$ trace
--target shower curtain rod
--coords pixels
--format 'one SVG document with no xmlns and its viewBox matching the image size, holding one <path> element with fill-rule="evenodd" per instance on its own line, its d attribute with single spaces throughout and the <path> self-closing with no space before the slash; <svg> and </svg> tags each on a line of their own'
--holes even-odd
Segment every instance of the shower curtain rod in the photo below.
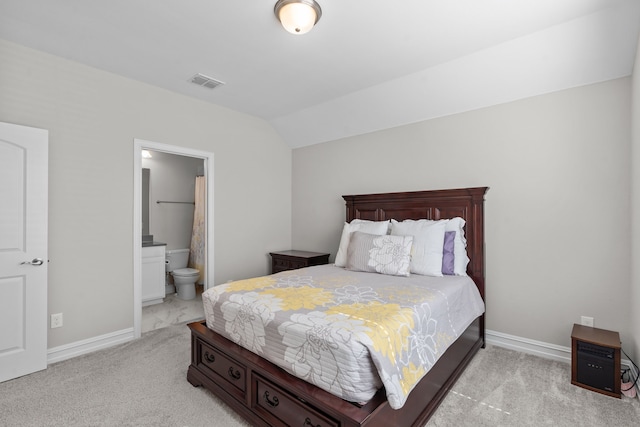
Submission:
<svg viewBox="0 0 640 427">
<path fill-rule="evenodd" d="M 159 200 L 155 203 L 159 204 L 162 203 L 182 204 L 188 204 L 195 205 L 195 202 L 190 202 L 172 201 L 163 201 Z"/>
</svg>

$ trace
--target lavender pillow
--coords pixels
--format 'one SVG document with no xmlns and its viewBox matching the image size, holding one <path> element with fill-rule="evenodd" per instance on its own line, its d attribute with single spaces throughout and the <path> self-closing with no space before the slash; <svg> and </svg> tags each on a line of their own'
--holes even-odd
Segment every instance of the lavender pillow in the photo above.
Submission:
<svg viewBox="0 0 640 427">
<path fill-rule="evenodd" d="M 446 231 L 444 235 L 443 255 L 442 266 L 442 275 L 454 275 L 454 262 L 455 258 L 454 253 L 454 241 L 456 233 L 455 231 Z"/>
</svg>

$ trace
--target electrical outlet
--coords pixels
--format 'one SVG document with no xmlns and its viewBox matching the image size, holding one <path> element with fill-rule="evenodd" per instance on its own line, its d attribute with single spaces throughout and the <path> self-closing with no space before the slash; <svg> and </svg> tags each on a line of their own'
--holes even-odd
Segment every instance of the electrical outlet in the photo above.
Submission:
<svg viewBox="0 0 640 427">
<path fill-rule="evenodd" d="M 53 329 L 54 328 L 58 328 L 63 326 L 63 313 L 58 313 L 56 314 L 52 314 L 50 320 L 51 326 L 49 326 Z"/>
<path fill-rule="evenodd" d="M 585 326 L 592 327 L 594 327 L 594 319 L 593 317 L 581 316 L 581 324 Z"/>
</svg>

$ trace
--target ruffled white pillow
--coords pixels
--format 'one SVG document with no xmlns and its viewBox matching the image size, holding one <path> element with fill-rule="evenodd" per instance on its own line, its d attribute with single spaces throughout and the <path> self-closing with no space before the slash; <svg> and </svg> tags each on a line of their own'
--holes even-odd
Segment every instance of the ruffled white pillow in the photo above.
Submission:
<svg viewBox="0 0 640 427">
<path fill-rule="evenodd" d="M 391 234 L 399 236 L 413 236 L 413 246 L 411 254 L 411 273 L 433 276 L 443 276 L 442 269 L 445 222 L 425 220 L 407 220 L 400 222 L 392 220 Z"/>
<path fill-rule="evenodd" d="M 410 235 L 418 235 L 423 233 L 427 233 L 423 228 L 431 224 L 444 224 L 444 232 L 451 231 L 455 231 L 454 246 L 454 275 L 467 276 L 466 270 L 469 260 L 466 249 L 467 245 L 464 228 L 466 221 L 460 217 L 455 218 L 439 220 L 405 220 L 401 222 L 392 220 L 392 227 L 391 234 Z M 423 246 L 426 238 L 428 247 L 419 248 L 420 251 L 427 251 L 431 252 L 431 257 L 427 260 L 415 257 L 421 257 L 414 249 L 412 263 L 411 273 L 431 275 L 436 275 L 436 257 L 441 253 L 442 245 L 439 252 L 436 247 L 436 243 L 440 238 L 438 229 L 437 234 L 430 235 L 426 234 L 419 238 L 417 243 L 414 238 L 414 246 L 419 245 Z M 420 273 L 417 271 L 429 271 L 432 273 Z"/>
<path fill-rule="evenodd" d="M 351 235 L 354 231 L 361 231 L 365 233 L 379 235 L 384 235 L 388 233 L 389 221 L 374 221 L 355 219 L 348 223 L 345 222 L 339 246 L 335 260 L 335 265 L 339 267 L 345 267 L 347 262 L 347 251 Z"/>
</svg>

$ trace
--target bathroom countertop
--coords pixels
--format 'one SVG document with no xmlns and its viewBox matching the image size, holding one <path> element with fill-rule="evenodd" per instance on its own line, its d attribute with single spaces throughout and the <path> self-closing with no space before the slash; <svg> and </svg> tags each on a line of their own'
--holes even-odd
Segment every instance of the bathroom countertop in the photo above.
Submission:
<svg viewBox="0 0 640 427">
<path fill-rule="evenodd" d="M 155 241 L 143 241 L 142 243 L 142 247 L 159 246 L 166 246 L 166 243 Z"/>
</svg>

